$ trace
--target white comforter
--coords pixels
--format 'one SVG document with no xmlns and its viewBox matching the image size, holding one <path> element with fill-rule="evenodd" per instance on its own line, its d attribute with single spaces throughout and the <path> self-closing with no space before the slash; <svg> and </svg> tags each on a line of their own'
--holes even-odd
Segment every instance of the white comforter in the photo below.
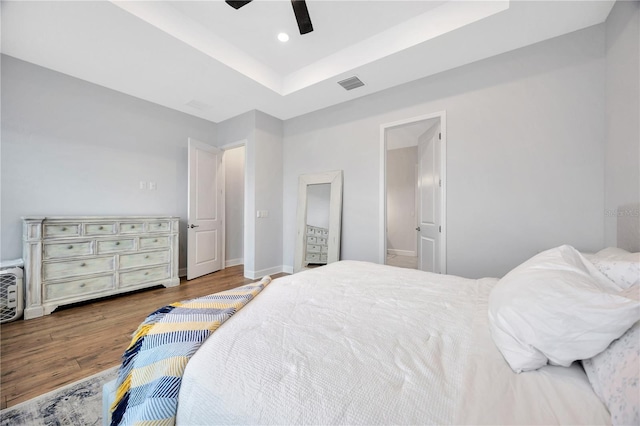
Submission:
<svg viewBox="0 0 640 426">
<path fill-rule="evenodd" d="M 186 425 L 230 424 L 603 424 L 611 423 L 609 414 L 592 390 L 581 367 L 546 367 L 540 370 L 516 375 L 510 370 L 491 340 L 487 322 L 487 298 L 496 279 L 471 280 L 361 262 L 344 261 L 275 280 L 254 300 L 218 329 L 197 352 L 187 366 L 180 392 L 177 421 Z"/>
</svg>

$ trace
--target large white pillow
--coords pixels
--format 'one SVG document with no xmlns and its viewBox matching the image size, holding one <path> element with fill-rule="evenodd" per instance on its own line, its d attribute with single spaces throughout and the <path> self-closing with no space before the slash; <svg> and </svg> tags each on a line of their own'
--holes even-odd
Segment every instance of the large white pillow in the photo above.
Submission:
<svg viewBox="0 0 640 426">
<path fill-rule="evenodd" d="M 613 425 L 640 425 L 640 322 L 638 322 L 618 339 L 613 341 L 607 349 L 590 359 L 582 361 L 583 365 L 593 389 L 605 404 L 611 413 Z"/>
<path fill-rule="evenodd" d="M 511 271 L 496 284 L 489 297 L 489 320 L 492 337 L 498 348 L 512 369 L 517 372 L 537 369 L 549 363 L 568 367 L 573 361 L 590 358 L 602 351 L 615 339 L 619 337 L 634 323 L 640 319 L 640 302 L 622 294 L 622 290 L 602 274 L 573 247 L 565 245 L 538 254 Z"/>
<path fill-rule="evenodd" d="M 604 275 L 619 286 L 625 288 L 640 285 L 640 253 L 631 253 L 623 249 L 612 247 L 604 249 L 593 255 L 587 257 Z"/>
</svg>

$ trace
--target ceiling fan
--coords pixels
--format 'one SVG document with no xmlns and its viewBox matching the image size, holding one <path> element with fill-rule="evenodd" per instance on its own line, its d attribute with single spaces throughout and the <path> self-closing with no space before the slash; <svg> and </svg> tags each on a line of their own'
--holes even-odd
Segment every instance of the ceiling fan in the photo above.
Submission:
<svg viewBox="0 0 640 426">
<path fill-rule="evenodd" d="M 313 31 L 313 28 L 305 0 L 291 0 L 291 2 L 299 29 L 301 35 L 306 34 Z M 246 5 L 253 0 L 226 0 L 227 4 L 236 9 L 238 9 Z"/>
</svg>

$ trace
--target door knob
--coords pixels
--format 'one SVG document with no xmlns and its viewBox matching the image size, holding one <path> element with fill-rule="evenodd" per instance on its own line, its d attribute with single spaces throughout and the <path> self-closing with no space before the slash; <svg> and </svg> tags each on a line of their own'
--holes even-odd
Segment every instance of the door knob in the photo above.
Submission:
<svg viewBox="0 0 640 426">
<path fill-rule="evenodd" d="M 198 225 L 190 224 L 189 227 L 191 228 L 195 228 L 200 226 Z"/>
<path fill-rule="evenodd" d="M 420 231 L 421 230 L 420 227 L 416 227 L 415 229 L 416 231 Z"/>
</svg>

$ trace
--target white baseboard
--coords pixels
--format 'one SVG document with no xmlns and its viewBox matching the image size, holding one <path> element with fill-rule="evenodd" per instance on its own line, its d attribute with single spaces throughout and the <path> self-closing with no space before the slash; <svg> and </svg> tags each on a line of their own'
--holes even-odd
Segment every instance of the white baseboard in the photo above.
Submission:
<svg viewBox="0 0 640 426">
<path fill-rule="evenodd" d="M 266 275 L 271 275 L 283 272 L 284 268 L 282 265 L 278 266 L 255 271 L 252 271 L 245 269 L 244 274 L 245 277 L 251 279 L 258 279 L 263 277 Z"/>
<path fill-rule="evenodd" d="M 286 266 L 280 266 L 254 271 L 244 270 L 244 277 L 251 279 L 258 279 L 263 277 L 267 275 L 277 274 L 282 272 L 292 274 L 293 272 L 293 267 L 284 265 Z M 241 259 L 232 259 L 225 261 L 225 267 L 229 267 L 238 265 L 242 265 L 244 263 L 244 259 L 240 258 Z M 186 277 L 187 273 L 186 268 L 179 268 L 178 273 L 179 277 Z"/>
<path fill-rule="evenodd" d="M 414 251 L 404 250 L 388 249 L 386 254 L 402 256 L 407 256 L 416 257 L 418 254 Z"/>
<path fill-rule="evenodd" d="M 225 267 L 229 267 L 234 266 L 241 265 L 244 263 L 244 259 L 242 258 L 239 258 L 235 259 L 230 259 L 225 261 Z"/>
<path fill-rule="evenodd" d="M 234 259 L 226 260 L 225 263 L 225 268 L 233 266 L 242 265 L 244 262 L 243 258 L 238 258 L 240 259 Z M 187 268 L 179 268 L 178 272 L 178 276 L 181 277 L 186 277 L 187 275 Z"/>
<path fill-rule="evenodd" d="M 293 266 L 283 265 L 282 268 L 282 272 L 285 273 L 289 274 L 293 274 L 293 270 L 294 270 Z"/>
</svg>

